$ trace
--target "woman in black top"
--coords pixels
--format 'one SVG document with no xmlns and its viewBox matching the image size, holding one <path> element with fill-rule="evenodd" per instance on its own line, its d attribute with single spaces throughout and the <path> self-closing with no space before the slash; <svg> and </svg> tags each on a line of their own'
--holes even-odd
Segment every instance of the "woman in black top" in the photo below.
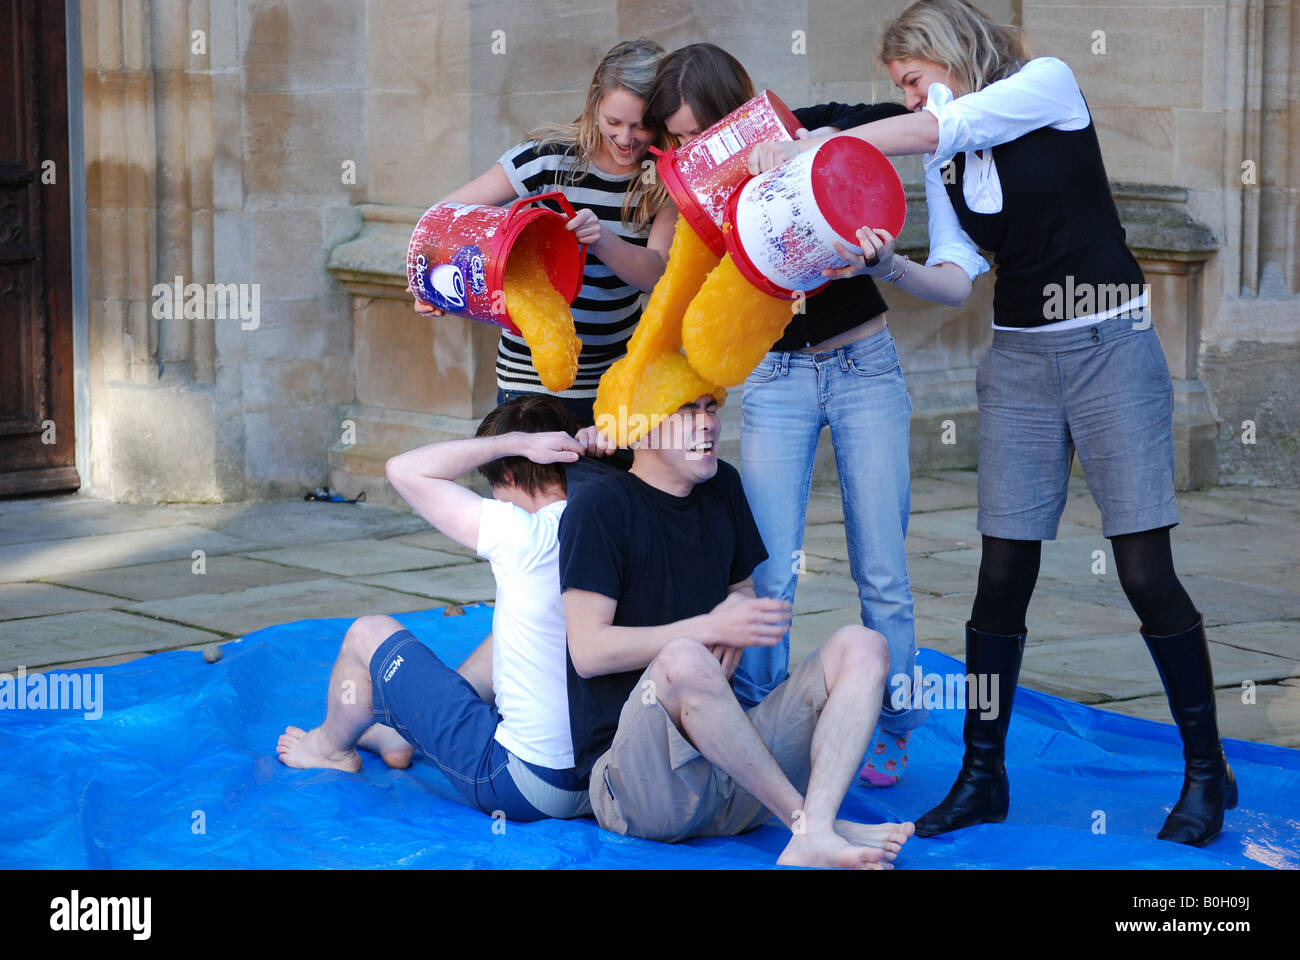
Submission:
<svg viewBox="0 0 1300 960">
<path fill-rule="evenodd" d="M 890 677 L 912 679 L 915 660 L 914 620 L 904 544 L 909 513 L 909 439 L 911 404 L 885 316 L 886 305 L 870 277 L 839 280 L 809 298 L 743 385 L 742 479 L 770 558 L 753 572 L 757 595 L 793 601 L 798 575 L 804 571 L 803 537 L 818 438 L 824 426 L 830 429 L 837 462 L 851 572 L 858 590 L 862 623 L 887 637 L 891 654 Z M 756 95 L 749 77 L 737 59 L 712 44 L 698 42 L 666 55 L 646 105 L 645 122 L 681 140 L 690 139 Z M 925 722 L 927 714 L 898 683 L 891 683 L 882 706 L 878 734 L 860 776 L 875 786 L 892 786 L 902 774 L 911 730 Z M 747 648 L 735 676 L 735 690 L 744 704 L 756 703 L 786 678 L 789 661 L 789 635 L 777 646 Z M 850 106 L 830 103 L 794 111 L 805 130 L 824 132 L 905 113 L 897 103 Z"/>
</svg>

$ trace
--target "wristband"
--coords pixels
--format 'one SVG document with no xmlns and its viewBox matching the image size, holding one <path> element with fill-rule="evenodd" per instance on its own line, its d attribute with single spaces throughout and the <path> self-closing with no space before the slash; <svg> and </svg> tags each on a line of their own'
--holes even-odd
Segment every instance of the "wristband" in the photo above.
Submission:
<svg viewBox="0 0 1300 960">
<path fill-rule="evenodd" d="M 896 284 L 904 278 L 910 266 L 910 256 L 903 255 L 904 264 L 902 270 L 895 275 L 895 271 L 891 270 L 889 274 L 883 278 L 886 281 Z"/>
</svg>

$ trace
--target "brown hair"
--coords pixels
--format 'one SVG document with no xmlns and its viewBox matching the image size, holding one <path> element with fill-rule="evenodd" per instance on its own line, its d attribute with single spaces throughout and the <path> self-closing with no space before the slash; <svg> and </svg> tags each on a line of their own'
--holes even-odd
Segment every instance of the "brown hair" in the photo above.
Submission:
<svg viewBox="0 0 1300 960">
<path fill-rule="evenodd" d="M 598 65 L 588 90 L 582 114 L 573 122 L 545 124 L 528 132 L 527 137 L 542 146 L 557 145 L 566 148 L 576 161 L 568 174 L 569 183 L 576 183 L 586 176 L 602 142 L 597 113 L 603 97 L 608 93 L 621 88 L 644 100 L 649 96 L 664 49 L 657 43 L 643 37 L 635 40 L 621 42 L 607 52 Z M 652 218 L 667 201 L 666 189 L 656 181 L 648 185 L 642 183 L 643 176 L 632 176 L 624 195 L 622 213 L 623 222 L 638 231 L 644 229 Z M 663 150 L 668 144 L 666 137 L 659 135 L 653 145 Z"/>
<path fill-rule="evenodd" d="M 711 43 L 695 43 L 677 49 L 662 59 L 653 89 L 648 98 L 643 120 L 646 125 L 666 134 L 666 122 L 684 103 L 689 106 L 702 130 L 720 120 L 756 95 L 751 79 L 741 63 L 725 50 Z"/>
<path fill-rule="evenodd" d="M 574 435 L 581 429 L 579 423 L 557 399 L 544 393 L 513 398 L 498 406 L 486 415 L 476 430 L 475 437 L 496 436 L 513 432 L 537 433 L 559 431 Z M 567 493 L 566 473 L 562 464 L 538 464 L 521 455 L 496 459 L 478 467 L 478 472 L 494 487 L 512 485 L 528 494 L 538 495 L 555 486 Z"/>
<path fill-rule="evenodd" d="M 978 91 L 993 82 L 1015 73 L 1030 58 L 1024 33 L 1015 26 L 997 24 L 966 0 L 917 0 L 887 25 L 882 33 L 879 58 L 883 64 L 912 59 L 933 62 L 942 66 L 966 89 L 953 91 L 955 96 Z"/>
</svg>

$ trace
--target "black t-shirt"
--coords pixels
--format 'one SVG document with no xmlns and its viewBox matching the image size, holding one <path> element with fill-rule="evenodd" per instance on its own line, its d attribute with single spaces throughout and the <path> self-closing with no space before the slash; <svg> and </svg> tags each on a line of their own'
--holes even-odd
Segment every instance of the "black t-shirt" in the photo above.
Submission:
<svg viewBox="0 0 1300 960">
<path fill-rule="evenodd" d="M 719 460 L 717 474 L 681 498 L 657 489 L 631 474 L 587 463 L 569 473 L 568 501 L 559 526 L 559 565 L 562 590 L 579 589 L 601 594 L 617 601 L 612 625 L 626 627 L 659 626 L 707 613 L 724 600 L 731 585 L 746 579 L 767 554 L 744 495 L 738 472 L 728 463 Z M 583 679 L 568 656 L 568 696 L 576 769 L 584 776 L 612 741 L 621 711 L 643 669 Z"/>
<path fill-rule="evenodd" d="M 794 351 L 825 341 L 886 312 L 887 305 L 871 277 L 863 275 L 835 281 L 805 301 L 805 314 L 795 314 L 782 336 L 772 347 L 772 351 Z M 906 109 L 900 104 L 889 102 L 851 106 L 833 102 L 794 110 L 795 115 L 803 126 L 810 130 L 832 125 L 842 130 L 905 113 Z"/>
</svg>

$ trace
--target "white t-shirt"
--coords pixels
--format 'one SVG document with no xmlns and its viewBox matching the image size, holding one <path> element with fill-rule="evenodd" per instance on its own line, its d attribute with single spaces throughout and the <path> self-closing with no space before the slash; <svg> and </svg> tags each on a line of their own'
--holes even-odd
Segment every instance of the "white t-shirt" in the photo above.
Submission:
<svg viewBox="0 0 1300 960">
<path fill-rule="evenodd" d="M 533 514 L 506 501 L 483 499 L 477 553 L 489 561 L 497 583 L 493 621 L 493 683 L 496 706 L 501 718 L 494 737 L 504 747 L 524 761 L 552 769 L 570 769 L 574 763 L 567 694 L 566 625 L 560 590 L 558 560 L 558 525 L 567 501 L 550 504 Z"/>
</svg>

